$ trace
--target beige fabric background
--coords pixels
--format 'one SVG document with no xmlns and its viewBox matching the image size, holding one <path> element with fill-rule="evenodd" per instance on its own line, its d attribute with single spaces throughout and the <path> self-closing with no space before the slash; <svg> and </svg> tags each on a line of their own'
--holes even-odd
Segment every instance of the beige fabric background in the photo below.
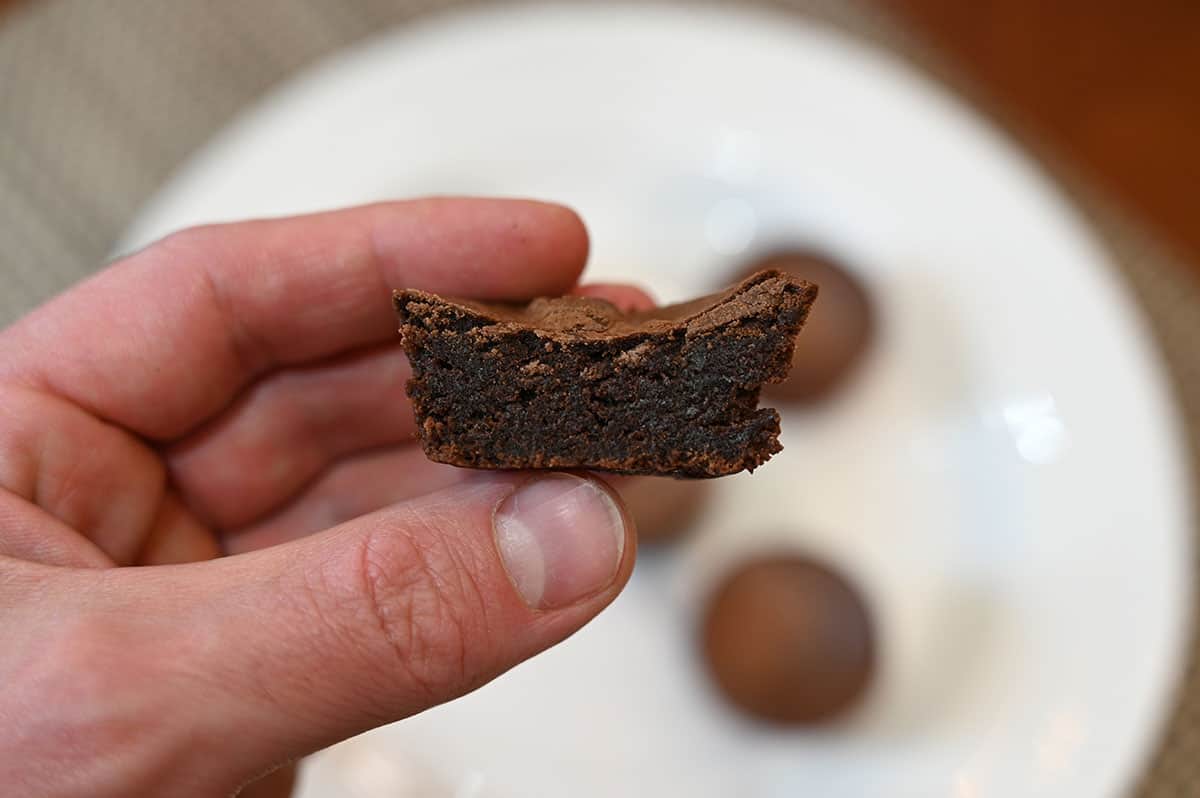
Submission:
<svg viewBox="0 0 1200 798">
<path fill-rule="evenodd" d="M 38 0 L 20 6 L 0 23 L 0 326 L 103 264 L 107 252 L 137 209 L 184 158 L 245 106 L 286 77 L 324 55 L 382 29 L 463 2 L 443 0 Z M 1184 412 L 1194 464 L 1200 451 L 1200 287 L 1169 254 L 1062 166 L 1042 156 L 1042 163 L 1074 198 L 1113 253 L 1127 283 L 1146 311 L 1174 380 L 1178 402 Z M 1136 795 L 1147 798 L 1200 796 L 1200 651 L 1194 651 L 1173 719 Z M 827 0 L 777 0 L 771 4 L 804 14 L 893 50 L 981 105 L 971 87 L 912 34 L 868 5 Z M 1013 133 L 1037 155 L 1041 150 L 1029 136 Z M 1193 467 L 1193 479 L 1200 497 L 1200 467 Z"/>
</svg>

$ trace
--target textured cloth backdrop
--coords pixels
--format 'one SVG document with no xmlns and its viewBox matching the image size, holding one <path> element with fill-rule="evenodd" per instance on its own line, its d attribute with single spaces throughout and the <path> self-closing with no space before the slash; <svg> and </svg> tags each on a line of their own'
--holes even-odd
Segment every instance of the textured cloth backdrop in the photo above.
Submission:
<svg viewBox="0 0 1200 798">
<path fill-rule="evenodd" d="M 0 325 L 99 267 L 127 222 L 179 163 L 243 108 L 286 77 L 324 55 L 388 27 L 464 2 L 449 0 L 202 0 L 187 2 L 143 0 L 30 0 L 0 19 Z M 1045 154 L 1031 137 L 1014 131 L 1014 119 L 1004 125 L 1026 144 L 1088 216 L 1147 313 L 1173 377 L 1177 400 L 1187 420 L 1196 496 L 1200 494 L 1200 285 L 1141 229 L 1090 192 L 1084 182 Z M 1195 643 L 1173 718 L 1136 794 L 1145 798 L 1200 796 L 1200 674 Z M 778 0 L 770 4 L 815 18 L 898 53 L 997 118 L 967 82 L 908 31 L 869 6 L 832 0 Z"/>
</svg>

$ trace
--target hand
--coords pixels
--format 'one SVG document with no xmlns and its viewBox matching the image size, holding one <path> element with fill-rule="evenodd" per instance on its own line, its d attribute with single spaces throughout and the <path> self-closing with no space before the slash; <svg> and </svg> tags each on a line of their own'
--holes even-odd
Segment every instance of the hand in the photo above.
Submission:
<svg viewBox="0 0 1200 798">
<path fill-rule="evenodd" d="M 429 200 L 378 205 L 296 218 L 197 228 L 176 234 L 106 269 L 0 333 L 0 781 L 7 796 L 226 795 L 308 752 L 462 695 L 573 633 L 609 603 L 628 579 L 635 557 L 631 526 L 610 488 L 590 476 L 469 472 L 429 463 L 411 442 L 415 425 L 402 388 L 409 371 L 398 344 L 389 290 L 400 286 L 489 299 L 517 299 L 572 290 L 587 257 L 587 234 L 575 214 L 557 206 L 522 201 Z M 596 289 L 618 303 L 645 304 L 634 289 Z"/>
</svg>

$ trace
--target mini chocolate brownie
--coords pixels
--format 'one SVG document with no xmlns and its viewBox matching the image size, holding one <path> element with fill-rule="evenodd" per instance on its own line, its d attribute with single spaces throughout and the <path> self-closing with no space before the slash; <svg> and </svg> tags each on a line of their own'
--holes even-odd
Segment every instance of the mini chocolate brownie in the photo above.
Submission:
<svg viewBox="0 0 1200 798">
<path fill-rule="evenodd" d="M 877 644 L 874 624 L 862 596 L 843 576 L 814 560 L 790 553 L 745 562 L 716 590 L 703 621 L 702 650 L 712 675 L 726 696 L 741 709 L 761 719 L 787 725 L 811 724 L 829 720 L 845 712 L 862 698 L 874 674 Z"/>
<path fill-rule="evenodd" d="M 415 374 L 408 385 L 422 446 L 430 459 L 463 467 L 498 469 L 585 468 L 631 474 L 718 477 L 757 467 L 780 449 L 778 413 L 757 407 L 761 384 L 786 378 L 797 335 L 816 296 L 816 286 L 782 273 L 764 270 L 721 293 L 678 305 L 625 314 L 605 300 L 573 296 L 536 299 L 526 305 L 505 305 L 444 298 L 412 289 L 394 293 L 403 344 Z"/>
</svg>

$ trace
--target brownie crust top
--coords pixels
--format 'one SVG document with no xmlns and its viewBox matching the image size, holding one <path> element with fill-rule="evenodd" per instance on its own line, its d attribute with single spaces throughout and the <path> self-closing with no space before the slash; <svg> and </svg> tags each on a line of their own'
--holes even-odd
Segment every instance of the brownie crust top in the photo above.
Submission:
<svg viewBox="0 0 1200 798">
<path fill-rule="evenodd" d="M 769 310 L 779 305 L 782 294 L 805 312 L 817 295 L 817 286 L 778 271 L 767 270 L 754 274 L 727 290 L 682 303 L 626 313 L 602 298 L 567 296 L 535 299 L 526 304 L 492 303 L 461 299 L 450 299 L 418 290 L 399 290 L 394 292 L 395 305 L 403 320 L 409 303 L 429 303 L 454 307 L 478 320 L 496 325 L 495 333 L 502 334 L 519 329 L 529 330 L 552 340 L 583 339 L 619 339 L 625 337 L 659 334 L 683 327 L 690 334 L 704 332 Z"/>
</svg>

